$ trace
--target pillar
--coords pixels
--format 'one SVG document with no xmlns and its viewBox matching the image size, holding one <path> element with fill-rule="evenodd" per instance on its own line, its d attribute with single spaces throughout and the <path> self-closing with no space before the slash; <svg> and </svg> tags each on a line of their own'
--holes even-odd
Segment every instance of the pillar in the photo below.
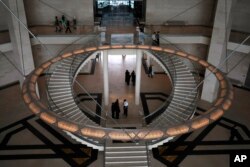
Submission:
<svg viewBox="0 0 250 167">
<path fill-rule="evenodd" d="M 232 16 L 231 16 L 233 4 L 235 3 L 235 0 L 223 0 L 218 0 L 217 2 L 217 6 L 215 15 L 213 28 L 209 51 L 208 53 L 208 57 L 207 61 L 213 65 L 217 67 L 226 57 L 226 47 L 230 33 L 231 29 Z M 205 75 L 209 77 L 206 77 L 203 85 L 203 89 L 201 99 L 209 102 L 213 102 L 215 98 L 216 99 L 218 91 L 219 84 L 217 80 L 213 74 L 209 75 L 210 72 L 207 69 Z M 227 17 L 227 20 L 225 20 L 225 17 Z M 226 11 L 225 6 L 227 7 Z M 226 1 L 226 6 L 225 3 L 225 1 Z"/>
<path fill-rule="evenodd" d="M 141 72 L 142 56 L 142 50 L 137 50 L 136 53 L 136 78 L 135 93 L 135 104 L 138 105 L 139 105 L 140 101 L 140 96 L 141 80 Z"/>
<path fill-rule="evenodd" d="M 149 67 L 151 62 L 150 63 L 151 59 L 150 61 L 151 58 L 148 54 L 147 57 L 147 67 Z"/>
<path fill-rule="evenodd" d="M 27 23 L 24 5 L 23 0 L 17 0 L 19 1 L 13 0 L 6 0 L 7 4 L 6 4 L 13 13 L 12 15 L 8 10 L 8 24 L 10 37 L 14 55 L 13 59 L 12 57 L 13 62 L 20 71 L 22 71 L 23 75 L 23 77 L 20 73 L 19 81 L 22 86 L 22 84 L 25 78 L 30 72 L 34 70 L 34 62 L 31 48 L 31 44 L 28 31 L 19 21 L 20 20 L 27 28 Z"/>
<path fill-rule="evenodd" d="M 103 56 L 103 74 L 104 90 L 104 103 L 107 107 L 109 103 L 109 84 L 108 69 L 108 51 L 106 50 L 104 50 L 102 54 Z"/>
</svg>

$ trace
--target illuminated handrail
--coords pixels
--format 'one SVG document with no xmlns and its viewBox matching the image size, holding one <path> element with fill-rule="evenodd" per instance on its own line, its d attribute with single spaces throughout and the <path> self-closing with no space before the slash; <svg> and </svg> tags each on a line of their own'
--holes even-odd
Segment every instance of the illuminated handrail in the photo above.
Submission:
<svg viewBox="0 0 250 167">
<path fill-rule="evenodd" d="M 127 129 L 125 134 L 124 129 L 120 129 L 106 128 L 88 125 L 84 125 L 78 124 L 66 119 L 59 116 L 54 113 L 50 112 L 41 102 L 36 95 L 35 86 L 39 75 L 50 66 L 55 62 L 63 59 L 63 57 L 59 56 L 48 61 L 40 66 L 30 74 L 24 82 L 22 92 L 25 103 L 32 112 L 38 115 L 41 119 L 50 124 L 55 125 L 64 130 L 66 130 L 79 135 L 88 136 L 95 138 L 109 139 L 116 140 L 149 140 L 158 139 L 164 137 L 176 136 L 182 134 L 187 133 L 205 126 L 213 122 L 221 117 L 224 113 L 231 106 L 233 98 L 233 93 L 231 85 L 226 77 L 218 70 L 214 66 L 199 58 L 195 61 L 213 73 L 219 82 L 220 88 L 220 92 L 213 106 L 204 113 L 204 114 L 187 121 L 183 123 L 166 128 L 152 129 L 145 128 L 131 129 Z M 136 45 L 134 49 L 156 50 L 168 53 L 174 50 L 158 47 L 153 47 L 141 45 Z M 113 46 L 101 46 L 90 50 L 93 51 L 97 51 L 106 50 L 107 48 L 112 49 Z M 174 51 L 174 54 L 178 56 L 183 56 L 183 54 L 179 52 Z M 132 46 L 123 45 L 119 48 L 124 49 L 131 47 Z M 194 61 L 188 55 L 184 58 Z M 151 131 L 146 137 L 144 136 L 150 131 Z M 88 51 L 89 47 L 84 50 Z"/>
</svg>

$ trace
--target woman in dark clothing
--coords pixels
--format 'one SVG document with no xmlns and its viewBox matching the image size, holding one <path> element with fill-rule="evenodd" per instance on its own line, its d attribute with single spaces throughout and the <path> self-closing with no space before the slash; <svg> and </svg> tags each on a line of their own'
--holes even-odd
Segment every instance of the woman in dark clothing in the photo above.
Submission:
<svg viewBox="0 0 250 167">
<path fill-rule="evenodd" d="M 119 119 L 120 108 L 119 105 L 119 100 L 117 99 L 115 103 L 115 111 L 116 119 Z"/>
<path fill-rule="evenodd" d="M 136 78 L 135 73 L 136 72 L 132 71 L 131 76 L 133 86 L 135 86 L 135 80 Z"/>
<path fill-rule="evenodd" d="M 127 84 L 128 86 L 130 82 L 130 74 L 128 70 L 126 70 L 125 75 L 125 81 Z"/>
</svg>

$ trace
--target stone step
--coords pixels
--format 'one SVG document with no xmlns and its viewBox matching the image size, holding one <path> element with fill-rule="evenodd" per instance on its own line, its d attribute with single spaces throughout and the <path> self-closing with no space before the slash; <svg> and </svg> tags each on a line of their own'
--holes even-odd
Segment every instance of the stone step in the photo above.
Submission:
<svg viewBox="0 0 250 167">
<path fill-rule="evenodd" d="M 51 90 L 48 90 L 49 94 L 52 96 L 57 95 L 55 96 L 66 95 L 71 95 L 72 93 L 71 89 L 67 89 L 67 91 L 57 91 L 53 90 L 55 91 Z"/>
<path fill-rule="evenodd" d="M 147 161 L 121 161 L 119 162 L 105 162 L 105 166 L 107 167 L 111 166 L 109 167 L 117 166 L 115 167 L 119 166 L 120 167 L 127 166 L 131 167 L 132 166 L 136 166 L 134 165 L 139 166 L 137 165 L 141 166 L 144 165 L 142 166 L 146 166 L 148 165 Z"/>
<path fill-rule="evenodd" d="M 71 88 L 71 85 L 67 84 L 50 84 L 49 83 L 48 88 L 53 88 L 51 89 L 58 88 Z"/>
<path fill-rule="evenodd" d="M 57 104 L 59 102 L 67 101 L 72 100 L 74 101 L 73 97 L 71 96 L 64 98 L 57 99 L 59 98 L 55 99 L 52 97 L 50 98 L 54 100 L 52 101 Z"/>
<path fill-rule="evenodd" d="M 49 88 L 48 91 L 51 92 L 62 92 L 66 90 L 71 90 L 71 87 L 67 87 L 63 88 Z"/>
</svg>

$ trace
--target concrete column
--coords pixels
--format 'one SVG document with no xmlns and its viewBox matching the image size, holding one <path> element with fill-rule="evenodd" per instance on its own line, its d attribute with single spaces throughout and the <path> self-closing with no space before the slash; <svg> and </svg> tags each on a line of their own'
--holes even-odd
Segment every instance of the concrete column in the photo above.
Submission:
<svg viewBox="0 0 250 167">
<path fill-rule="evenodd" d="M 136 53 L 136 78 L 135 93 L 135 104 L 138 105 L 139 105 L 140 101 L 140 96 L 141 80 L 141 72 L 142 56 L 142 50 L 137 50 Z"/>
<path fill-rule="evenodd" d="M 104 104 L 107 106 L 109 103 L 109 84 L 108 69 L 108 51 L 106 50 L 104 50 L 102 56 L 103 54 L 103 71 L 104 87 Z"/>
<path fill-rule="evenodd" d="M 29 35 L 28 31 L 24 28 L 22 24 L 9 12 L 8 13 L 8 20 L 9 32 L 12 45 L 14 54 L 14 58 L 11 58 L 15 64 L 23 74 L 25 76 L 29 74 L 33 69 L 34 71 L 34 64 Z M 23 0 L 17 0 L 19 1 L 13 0 L 8 0 L 8 5 L 10 9 L 20 20 L 22 22 L 27 26 L 27 23 L 25 11 Z M 20 75 L 19 79 L 21 86 L 25 78 L 20 74 Z"/>
<path fill-rule="evenodd" d="M 226 58 L 226 46 L 231 29 L 232 16 L 231 16 L 233 4 L 234 4 L 236 0 L 222 0 L 218 0 L 217 5 L 214 22 L 212 36 L 210 43 L 210 46 L 207 61 L 212 64 L 212 65 L 217 66 Z M 210 76 L 206 78 L 204 83 L 203 85 L 203 89 L 201 99 L 212 103 L 217 96 L 219 84 L 215 77 L 211 74 Z M 207 70 L 204 76 L 208 76 L 210 72 Z M 226 1 L 226 5 L 225 6 L 225 1 Z M 224 7 L 227 6 L 227 9 Z M 224 19 L 227 17 L 227 20 Z"/>
<path fill-rule="evenodd" d="M 86 66 L 87 72 L 91 72 L 92 65 L 92 61 L 94 60 L 90 59 Z"/>
<path fill-rule="evenodd" d="M 150 60 L 150 56 L 148 54 L 147 57 L 147 65 L 149 68 L 151 61 Z"/>
</svg>

